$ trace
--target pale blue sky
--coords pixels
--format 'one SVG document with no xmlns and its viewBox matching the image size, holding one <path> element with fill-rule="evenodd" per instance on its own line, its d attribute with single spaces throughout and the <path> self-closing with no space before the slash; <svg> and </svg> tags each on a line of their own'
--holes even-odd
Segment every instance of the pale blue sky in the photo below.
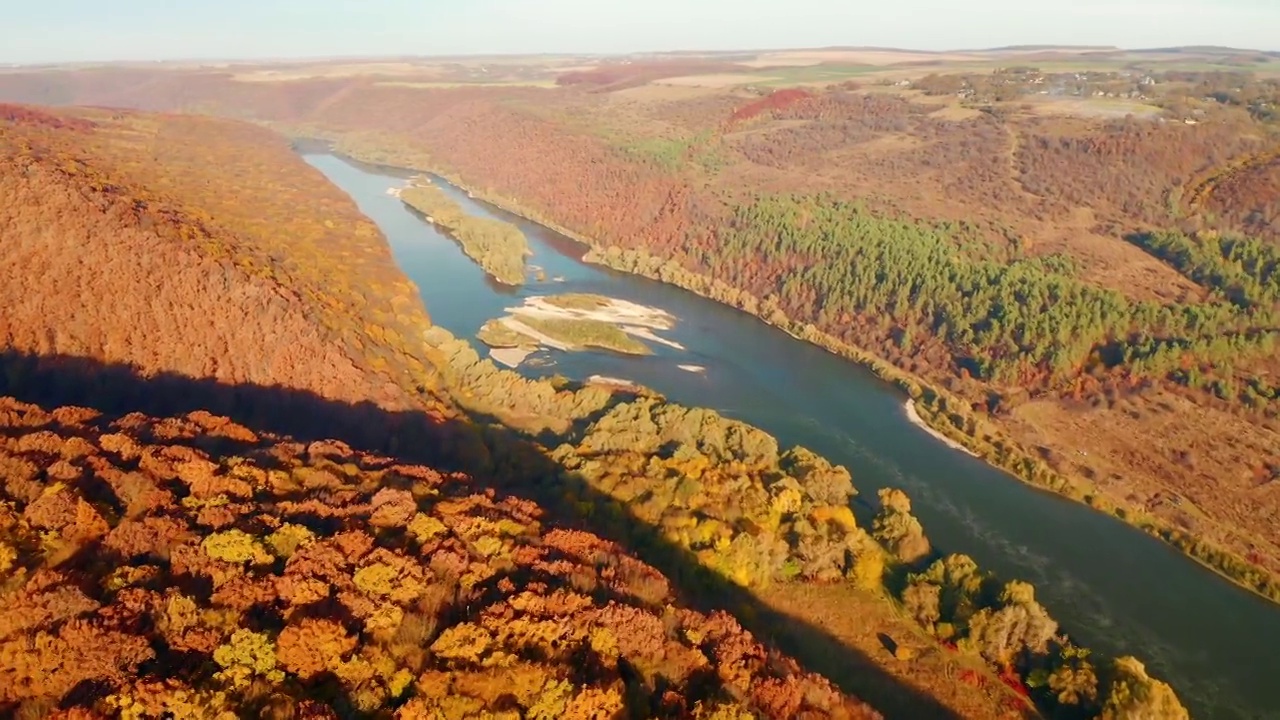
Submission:
<svg viewBox="0 0 1280 720">
<path fill-rule="evenodd" d="M 0 64 L 59 61 L 553 52 L 600 53 L 685 49 L 724 49 L 864 45 L 927 49 L 979 48 L 1013 44 L 1090 44 L 1135 47 L 1211 44 L 1280 51 L 1280 0 L 378 0 L 16 0 L 0 13 Z"/>
</svg>

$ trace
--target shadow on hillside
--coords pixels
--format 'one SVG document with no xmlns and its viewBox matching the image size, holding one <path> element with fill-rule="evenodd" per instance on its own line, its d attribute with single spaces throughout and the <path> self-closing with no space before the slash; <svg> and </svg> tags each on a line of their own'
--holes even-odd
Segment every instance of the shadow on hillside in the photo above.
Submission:
<svg viewBox="0 0 1280 720">
<path fill-rule="evenodd" d="M 0 351 L 0 394 L 47 407 L 70 405 L 92 408 L 113 419 L 135 411 L 162 417 L 202 410 L 228 417 L 258 433 L 287 435 L 301 441 L 337 438 L 356 450 L 392 455 L 406 462 L 464 471 L 498 492 L 536 501 L 546 510 L 548 524 L 581 528 L 622 545 L 667 575 L 685 602 L 701 610 L 727 609 L 758 637 L 797 659 L 806 669 L 825 675 L 846 692 L 864 699 L 890 718 L 959 718 L 955 712 L 889 674 L 870 657 L 842 644 L 823 629 L 773 610 L 748 591 L 703 568 L 692 553 L 665 540 L 661 533 L 550 460 L 532 443 L 498 425 L 479 427 L 466 422 L 434 419 L 422 412 L 387 412 L 370 403 L 351 404 L 329 400 L 312 393 L 278 386 L 232 385 L 168 373 L 144 378 L 133 367 L 68 356 L 35 356 L 8 350 Z M 231 453 L 244 443 L 218 441 L 209 451 Z M 583 506 L 604 511 L 582 513 Z"/>
</svg>

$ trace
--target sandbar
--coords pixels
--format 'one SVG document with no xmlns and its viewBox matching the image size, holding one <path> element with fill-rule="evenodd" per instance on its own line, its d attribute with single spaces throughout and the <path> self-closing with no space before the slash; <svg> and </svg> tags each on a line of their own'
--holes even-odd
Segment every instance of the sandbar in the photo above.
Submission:
<svg viewBox="0 0 1280 720">
<path fill-rule="evenodd" d="M 531 354 L 536 351 L 534 349 L 515 347 L 509 347 L 507 348 L 490 348 L 489 353 L 490 357 L 497 362 L 509 368 L 516 368 Z"/>
<path fill-rule="evenodd" d="M 675 318 L 665 311 L 631 302 L 614 298 L 599 297 L 600 306 L 593 308 L 574 308 L 555 305 L 547 296 L 535 296 L 526 299 L 523 305 L 506 309 L 508 313 L 524 314 L 536 317 L 597 320 L 614 324 L 638 326 L 658 330 L 668 330 L 675 326 Z"/>
<path fill-rule="evenodd" d="M 921 418 L 916 409 L 915 403 L 913 399 L 908 399 L 905 404 L 906 414 L 910 422 L 923 430 L 944 444 L 953 449 L 958 450 L 974 457 L 978 457 L 978 455 L 968 448 L 940 432 L 929 425 Z"/>
<path fill-rule="evenodd" d="M 543 347 L 566 351 L 602 349 L 633 355 L 651 355 L 651 350 L 644 341 L 660 344 L 682 351 L 686 348 L 679 343 L 660 336 L 656 331 L 674 328 L 676 318 L 664 310 L 610 297 L 583 293 L 528 297 L 520 306 L 506 308 L 507 315 L 487 322 L 476 337 L 496 350 L 505 350 L 501 355 L 490 352 L 495 359 L 511 367 L 519 364 L 530 352 Z"/>
<path fill-rule="evenodd" d="M 686 347 L 675 341 L 660 337 L 649 329 L 644 327 L 629 325 L 623 325 L 619 327 L 625 332 L 631 335 L 653 342 L 671 347 L 674 349 L 684 351 Z"/>
<path fill-rule="evenodd" d="M 637 389 L 639 386 L 635 383 L 625 379 L 600 375 L 593 375 L 587 378 L 587 382 L 591 384 L 611 386 L 632 389 Z"/>
</svg>

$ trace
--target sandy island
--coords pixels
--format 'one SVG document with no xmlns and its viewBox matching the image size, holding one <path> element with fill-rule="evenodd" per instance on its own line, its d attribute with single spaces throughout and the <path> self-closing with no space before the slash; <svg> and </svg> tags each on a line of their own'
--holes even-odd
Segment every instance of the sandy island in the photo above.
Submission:
<svg viewBox="0 0 1280 720">
<path fill-rule="evenodd" d="M 489 354 L 491 358 L 500 364 L 513 369 L 518 367 L 530 355 L 537 351 L 535 349 L 529 348 L 513 347 L 501 348 L 495 347 L 489 349 Z"/>
<path fill-rule="evenodd" d="M 524 306 L 506 309 L 515 316 L 523 315 L 538 318 L 578 320 L 593 320 L 613 324 L 623 331 L 635 337 L 683 351 L 685 347 L 679 343 L 659 336 L 652 330 L 671 330 L 675 324 L 675 318 L 666 311 L 615 298 L 599 296 L 590 296 L 600 303 L 594 308 L 568 307 L 554 303 L 552 298 L 537 296 L 526 299 Z"/>
<path fill-rule="evenodd" d="M 600 296 L 585 296 L 600 303 L 595 307 L 568 307 L 554 303 L 555 297 L 535 296 L 526 299 L 523 306 L 505 309 L 508 313 L 522 314 L 534 317 L 591 320 L 596 320 L 613 324 L 635 326 L 659 330 L 668 330 L 674 328 L 675 318 L 665 311 L 619 299 Z"/>
<path fill-rule="evenodd" d="M 625 379 L 607 376 L 597 375 L 588 376 L 586 383 L 591 384 L 635 391 L 642 389 L 639 385 L 631 381 Z"/>
<path fill-rule="evenodd" d="M 706 369 L 704 366 L 689 364 L 681 364 L 676 366 L 683 371 L 694 373 L 704 373 Z"/>
<path fill-rule="evenodd" d="M 573 351 L 575 347 L 543 333 L 520 321 L 515 317 L 500 318 L 501 323 L 510 330 L 531 339 L 535 343 L 563 351 Z"/>
<path fill-rule="evenodd" d="M 682 351 L 686 350 L 685 346 L 677 342 L 658 336 L 648 328 L 630 325 L 623 325 L 619 328 L 629 334 L 636 337 L 670 347 L 674 349 Z"/>
<path fill-rule="evenodd" d="M 656 331 L 673 329 L 677 318 L 663 310 L 619 299 L 590 294 L 570 293 L 562 295 L 528 297 L 521 306 L 505 308 L 507 315 L 488 322 L 478 337 L 491 347 L 490 355 L 495 361 L 512 368 L 518 367 L 530 355 L 542 347 L 566 351 L 590 350 L 597 346 L 578 342 L 571 336 L 553 336 L 540 320 L 607 324 L 631 337 L 683 351 L 685 347 L 679 343 L 660 336 Z M 648 354 L 642 343 L 637 343 L 634 354 Z M 621 352 L 629 352 L 621 347 L 610 348 L 608 344 L 599 346 Z M 689 366 L 698 368 L 689 372 L 702 372 L 700 366 Z"/>
<path fill-rule="evenodd" d="M 930 426 L 921 418 L 916 409 L 915 403 L 913 399 L 908 399 L 904 405 L 909 421 L 952 449 L 955 449 L 974 457 L 979 457 L 976 453 Z"/>
</svg>

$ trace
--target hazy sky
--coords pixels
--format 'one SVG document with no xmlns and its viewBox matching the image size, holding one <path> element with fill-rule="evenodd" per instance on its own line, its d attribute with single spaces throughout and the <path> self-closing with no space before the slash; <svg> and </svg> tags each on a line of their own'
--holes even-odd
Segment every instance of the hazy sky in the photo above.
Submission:
<svg viewBox="0 0 1280 720">
<path fill-rule="evenodd" d="M 339 55 L 567 52 L 598 53 L 685 49 L 728 49 L 850 45 L 888 46 L 921 49 L 962 49 L 1017 44 L 1093 44 L 1137 47 L 1206 44 L 1280 50 L 1280 0 L 292 0 L 23 0 L 0 10 L 0 63 L 65 61 L 328 56 Z"/>
</svg>

